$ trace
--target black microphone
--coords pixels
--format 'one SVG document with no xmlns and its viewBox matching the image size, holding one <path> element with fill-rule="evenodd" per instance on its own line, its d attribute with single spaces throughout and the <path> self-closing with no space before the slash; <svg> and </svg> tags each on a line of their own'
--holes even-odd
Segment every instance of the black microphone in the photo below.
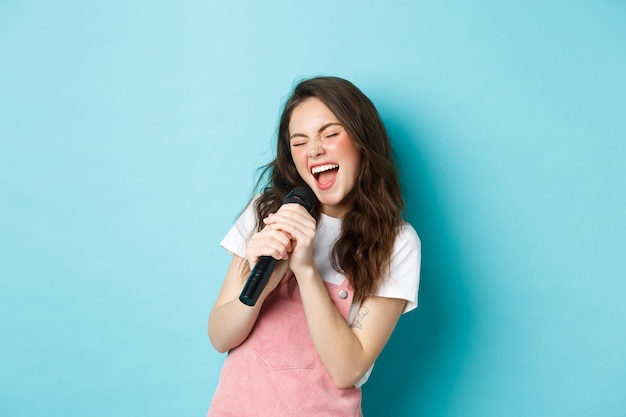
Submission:
<svg viewBox="0 0 626 417">
<path fill-rule="evenodd" d="M 241 302 L 249 306 L 254 306 L 267 283 L 278 260 L 270 256 L 261 256 L 248 277 L 245 285 L 239 297 Z M 309 187 L 303 186 L 299 186 L 289 191 L 282 204 L 295 203 L 302 205 L 311 214 L 316 202 L 316 198 L 314 193 Z"/>
</svg>

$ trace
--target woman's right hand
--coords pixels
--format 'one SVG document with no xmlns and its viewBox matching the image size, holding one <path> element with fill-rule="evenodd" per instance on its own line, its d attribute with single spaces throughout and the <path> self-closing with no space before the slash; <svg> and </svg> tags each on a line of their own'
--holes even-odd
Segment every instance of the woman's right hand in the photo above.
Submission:
<svg viewBox="0 0 626 417">
<path fill-rule="evenodd" d="M 255 233 L 248 241 L 246 248 L 246 257 L 251 271 L 262 256 L 269 256 L 279 260 L 275 267 L 271 277 L 266 285 L 264 293 L 268 293 L 278 285 L 287 272 L 288 266 L 288 261 L 289 255 L 293 248 L 293 243 L 289 236 L 283 232 L 267 226 L 259 232 Z"/>
<path fill-rule="evenodd" d="M 276 230 L 270 227 L 266 226 L 261 231 L 256 233 L 248 240 L 246 248 L 246 255 L 251 271 L 261 256 L 270 256 L 278 260 L 287 260 L 292 249 L 292 242 L 290 237 L 282 231 Z"/>
</svg>

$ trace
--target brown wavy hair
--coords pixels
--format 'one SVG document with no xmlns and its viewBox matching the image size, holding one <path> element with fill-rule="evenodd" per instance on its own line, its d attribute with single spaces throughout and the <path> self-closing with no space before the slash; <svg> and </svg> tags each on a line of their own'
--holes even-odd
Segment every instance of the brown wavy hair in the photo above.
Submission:
<svg viewBox="0 0 626 417">
<path fill-rule="evenodd" d="M 401 189 L 388 135 L 378 112 L 370 99 L 349 81 L 336 77 L 315 77 L 298 83 L 284 105 L 278 128 L 276 156 L 273 161 L 261 168 L 261 175 L 257 187 L 262 192 L 255 204 L 259 231 L 263 226 L 262 219 L 279 209 L 286 194 L 294 187 L 306 184 L 297 171 L 291 155 L 289 137 L 289 122 L 293 109 L 307 99 L 315 96 L 327 106 L 344 127 L 361 155 L 361 169 L 355 186 L 348 197 L 353 205 L 342 220 L 342 231 L 332 250 L 332 263 L 334 268 L 346 276 L 355 292 L 355 299 L 360 299 L 375 292 L 380 279 L 389 271 L 390 260 L 396 236 L 403 221 L 402 216 L 404 205 Z M 319 220 L 320 213 L 316 207 L 312 215 Z"/>
</svg>

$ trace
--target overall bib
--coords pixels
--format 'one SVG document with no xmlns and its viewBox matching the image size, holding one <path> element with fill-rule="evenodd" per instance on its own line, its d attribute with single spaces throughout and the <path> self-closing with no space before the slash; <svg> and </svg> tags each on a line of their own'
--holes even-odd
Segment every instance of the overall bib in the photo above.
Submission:
<svg viewBox="0 0 626 417">
<path fill-rule="evenodd" d="M 288 284 L 285 279 L 265 300 L 255 326 L 246 340 L 239 346 L 229 351 L 207 417 L 361 417 L 361 389 L 356 387 L 341 389 L 336 386 L 316 353 L 308 328 L 298 287 L 293 288 L 290 295 Z M 354 294 L 345 278 L 341 285 L 325 283 L 330 296 L 338 311 L 347 321 Z"/>
</svg>

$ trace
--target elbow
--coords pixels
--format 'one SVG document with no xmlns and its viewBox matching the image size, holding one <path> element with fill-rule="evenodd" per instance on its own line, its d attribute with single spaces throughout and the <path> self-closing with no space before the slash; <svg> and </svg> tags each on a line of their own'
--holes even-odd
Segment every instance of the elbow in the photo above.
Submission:
<svg viewBox="0 0 626 417">
<path fill-rule="evenodd" d="M 209 326 L 208 335 L 209 339 L 212 345 L 217 352 L 221 353 L 225 353 L 241 344 L 244 340 L 233 339 L 220 333 L 216 331 L 211 331 L 211 328 Z"/>
<path fill-rule="evenodd" d="M 334 383 L 338 388 L 343 389 L 347 389 L 355 386 L 358 381 L 360 380 L 363 375 L 362 373 L 346 371 L 341 372 L 330 373 L 330 375 Z"/>
<path fill-rule="evenodd" d="M 209 339 L 211 343 L 215 349 L 217 351 L 220 353 L 224 353 L 228 351 L 230 348 L 224 344 L 223 343 L 219 343 L 219 341 L 212 338 L 211 337 L 210 332 L 209 334 Z"/>
<path fill-rule="evenodd" d="M 351 388 L 356 384 L 356 382 L 352 383 L 349 383 L 335 382 L 335 384 L 338 388 L 342 389 L 346 389 Z"/>
<path fill-rule="evenodd" d="M 366 374 L 369 370 L 373 363 L 367 360 L 366 358 L 356 359 L 353 354 L 350 361 L 348 358 L 344 357 L 336 362 L 325 364 L 326 369 L 335 386 L 341 389 L 346 389 L 354 387 Z"/>
<path fill-rule="evenodd" d="M 219 346 L 214 343 L 213 344 L 213 345 L 217 352 L 221 353 L 225 353 L 230 349 L 220 346 Z"/>
<path fill-rule="evenodd" d="M 212 331 L 211 324 L 209 321 L 207 332 L 209 340 L 214 348 L 214 349 L 220 353 L 224 353 L 228 351 L 230 349 L 229 348 L 225 343 L 221 342 L 220 338 L 215 335 L 215 331 Z"/>
<path fill-rule="evenodd" d="M 212 337 L 212 333 L 210 328 L 209 326 L 208 332 L 208 336 L 211 343 L 215 350 L 219 352 L 219 353 L 223 353 L 227 352 L 230 348 L 226 343 L 222 343 L 224 342 L 219 338 L 214 335 Z"/>
</svg>

